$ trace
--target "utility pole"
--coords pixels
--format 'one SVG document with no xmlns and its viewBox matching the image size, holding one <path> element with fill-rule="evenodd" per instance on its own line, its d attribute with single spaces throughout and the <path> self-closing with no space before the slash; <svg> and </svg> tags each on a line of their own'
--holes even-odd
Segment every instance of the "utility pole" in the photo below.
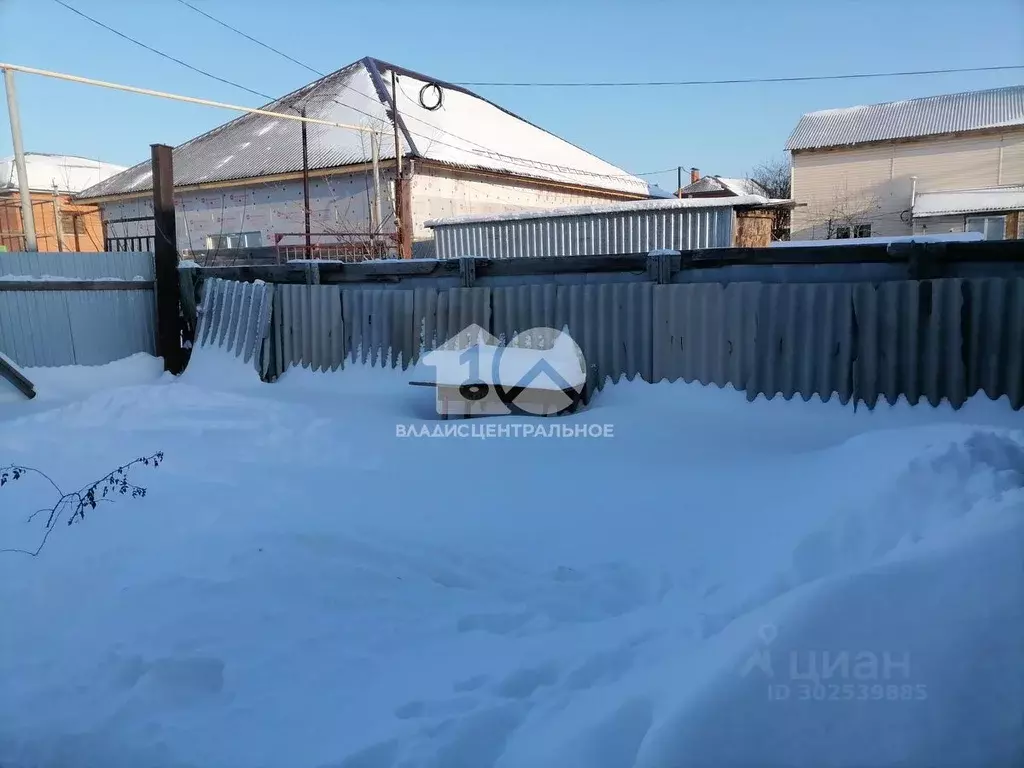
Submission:
<svg viewBox="0 0 1024 768">
<path fill-rule="evenodd" d="M 682 195 L 681 191 L 683 187 L 682 181 L 683 177 L 683 167 L 678 165 L 677 170 L 677 190 L 675 194 L 676 197 L 681 197 Z"/>
<path fill-rule="evenodd" d="M 380 184 L 379 145 L 380 137 L 376 134 L 371 134 L 371 147 L 373 182 L 373 219 L 371 223 L 375 242 L 375 236 L 379 233 L 382 222 L 382 209 L 380 193 Z"/>
<path fill-rule="evenodd" d="M 64 248 L 64 235 L 61 217 L 61 213 L 58 188 L 55 180 L 53 186 L 53 209 L 58 250 L 59 252 L 63 252 Z"/>
<path fill-rule="evenodd" d="M 19 189 L 22 218 L 22 230 L 27 251 L 34 252 L 38 250 L 33 209 L 22 140 L 20 120 L 15 87 L 14 72 L 8 68 L 3 70 L 6 91 L 12 140 L 19 183 Z"/>
<path fill-rule="evenodd" d="M 311 258 L 310 202 L 309 185 L 308 151 L 307 136 L 307 124 L 304 119 L 301 124 L 302 161 L 303 171 L 303 193 L 304 201 L 305 249 L 306 259 Z M 301 116 L 305 119 L 307 113 L 304 105 L 301 111 Z"/>
<path fill-rule="evenodd" d="M 173 162 L 172 147 L 165 145 L 151 144 L 152 160 L 155 283 L 157 319 L 157 354 L 163 358 L 165 370 L 177 375 L 183 371 L 185 364 L 181 342 L 180 297 L 176 227 L 173 193 Z"/>
<path fill-rule="evenodd" d="M 399 258 L 407 258 L 407 254 L 411 254 L 411 244 L 405 242 L 405 231 L 407 222 L 405 221 L 406 207 L 405 197 L 408 191 L 404 184 L 404 175 L 400 140 L 399 127 L 397 76 L 396 72 L 393 68 L 391 72 L 393 120 L 396 167 L 394 204 L 395 208 L 394 216 L 399 254 Z"/>
</svg>

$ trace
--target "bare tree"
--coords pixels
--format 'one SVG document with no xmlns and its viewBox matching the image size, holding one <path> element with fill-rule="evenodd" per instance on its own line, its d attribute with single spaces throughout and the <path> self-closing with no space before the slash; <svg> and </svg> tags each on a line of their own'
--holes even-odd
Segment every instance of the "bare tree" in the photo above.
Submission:
<svg viewBox="0 0 1024 768">
<path fill-rule="evenodd" d="M 789 158 L 784 155 L 761 162 L 748 174 L 749 178 L 765 189 L 770 199 L 787 200 L 791 198 L 791 164 Z M 789 208 L 775 208 L 772 228 L 772 240 L 789 240 L 791 212 Z"/>
<path fill-rule="evenodd" d="M 866 230 L 870 234 L 871 225 L 877 220 L 885 218 L 886 214 L 881 213 L 881 199 L 875 194 L 852 194 L 845 182 L 841 187 L 837 186 L 833 191 L 833 197 L 831 201 L 819 205 L 815 211 L 815 219 L 825 227 L 825 239 L 841 239 L 863 237 Z"/>
</svg>

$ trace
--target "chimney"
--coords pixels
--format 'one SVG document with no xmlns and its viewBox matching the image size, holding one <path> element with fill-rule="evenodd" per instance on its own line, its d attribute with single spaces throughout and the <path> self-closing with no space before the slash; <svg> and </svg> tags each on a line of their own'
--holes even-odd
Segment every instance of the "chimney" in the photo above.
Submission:
<svg viewBox="0 0 1024 768">
<path fill-rule="evenodd" d="M 700 172 L 698 168 L 690 168 L 690 184 L 695 183 L 700 180 Z"/>
</svg>

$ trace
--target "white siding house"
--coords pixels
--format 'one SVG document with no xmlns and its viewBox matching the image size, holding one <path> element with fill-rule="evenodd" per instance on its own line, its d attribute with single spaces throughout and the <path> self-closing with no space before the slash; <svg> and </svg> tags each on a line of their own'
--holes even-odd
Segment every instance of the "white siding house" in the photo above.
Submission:
<svg viewBox="0 0 1024 768">
<path fill-rule="evenodd" d="M 963 232 L 980 227 L 990 236 L 1018 237 L 1019 198 L 1005 193 L 1024 183 L 1024 86 L 1009 87 L 804 114 L 785 146 L 792 154 L 792 197 L 797 205 L 792 215 L 792 240 Z M 943 193 L 945 209 L 928 204 L 930 194 Z M 971 204 L 980 200 L 997 207 L 980 210 Z M 964 199 L 951 200 L 947 193 L 971 193 Z M 994 220 L 987 224 L 974 220 L 987 217 Z"/>
<path fill-rule="evenodd" d="M 307 129 L 307 167 L 310 179 L 310 227 L 313 245 L 358 251 L 376 234 L 401 235 L 406 242 L 431 238 L 425 220 L 456 215 L 539 209 L 596 202 L 649 198 L 647 183 L 463 88 L 366 57 L 264 107 L 271 112 L 304 112 L 310 118 L 368 128 L 367 133 L 310 123 Z M 301 131 L 300 122 L 249 113 L 173 149 L 178 245 L 183 250 L 264 246 L 299 248 L 304 242 L 305 216 Z M 117 238 L 151 231 L 151 221 L 133 221 L 151 215 L 151 174 L 148 160 L 83 192 L 82 198 L 101 204 L 109 236 Z M 400 195 L 408 195 L 405 219 L 397 233 L 395 205 L 396 136 L 405 179 Z M 380 159 L 377 186 L 374 182 L 372 145 L 375 141 Z M 380 189 L 381 222 L 375 222 L 375 188 Z"/>
</svg>

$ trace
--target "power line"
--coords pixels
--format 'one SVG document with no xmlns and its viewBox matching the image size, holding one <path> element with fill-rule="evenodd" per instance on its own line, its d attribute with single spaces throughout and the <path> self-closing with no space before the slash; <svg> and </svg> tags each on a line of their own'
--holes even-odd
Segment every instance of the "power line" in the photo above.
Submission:
<svg viewBox="0 0 1024 768">
<path fill-rule="evenodd" d="M 198 8 L 185 0 L 177 0 L 178 2 L 199 14 L 221 26 L 240 35 L 250 41 L 288 60 L 309 71 L 322 77 L 326 77 L 326 74 L 300 61 L 272 46 L 255 38 Z"/>
<path fill-rule="evenodd" d="M 678 167 L 673 167 L 667 169 L 656 171 L 640 173 L 633 174 L 633 175 L 642 177 L 645 176 L 652 176 L 659 175 L 667 173 L 675 173 L 678 171 Z"/>
<path fill-rule="evenodd" d="M 461 142 L 478 147 L 480 151 L 454 145 L 437 138 L 406 129 L 410 135 L 456 150 L 509 163 L 533 170 L 543 169 L 560 173 L 574 173 L 598 178 L 621 179 L 630 178 L 634 174 L 603 174 L 576 168 L 540 162 L 526 158 L 500 153 L 475 141 L 450 132 L 414 115 L 404 114 L 405 119 L 412 120 L 427 126 L 432 130 L 451 137 Z M 221 26 L 270 51 L 322 77 L 328 77 L 324 73 L 268 44 L 205 12 L 185 0 L 176 1 Z M 342 103 L 331 95 L 330 99 L 339 105 L 353 110 L 373 119 L 378 117 L 350 104 Z M 343 82 L 338 82 L 340 86 L 376 103 L 375 99 Z M 397 92 L 393 97 L 397 105 Z"/>
<path fill-rule="evenodd" d="M 456 85 L 479 87 L 483 86 L 498 87 L 568 87 L 572 88 L 595 87 L 650 87 L 755 84 L 843 80 L 895 77 L 1003 71 L 1024 69 L 1024 65 L 1002 65 L 996 66 L 904 71 L 779 77 L 763 77 L 705 80 L 604 82 L 600 81 L 570 82 L 525 82 L 469 81 L 455 82 Z"/>
<path fill-rule="evenodd" d="M 273 102 L 272 97 L 216 75 L 187 63 L 182 60 L 148 45 L 88 15 L 69 5 L 62 0 L 53 0 L 58 4 L 77 15 L 106 30 L 149 51 L 205 76 Z"/>
<path fill-rule="evenodd" d="M 429 126 L 434 130 L 452 136 L 461 141 L 481 147 L 483 152 L 450 144 L 433 137 L 408 131 L 411 135 L 416 136 L 459 151 L 499 160 L 533 170 L 542 169 L 559 173 L 581 174 L 597 178 L 619 179 L 630 178 L 632 174 L 603 174 L 582 169 L 535 161 L 529 159 L 496 152 L 468 139 L 453 134 L 413 116 L 408 116 Z M 217 81 L 245 91 L 264 99 L 270 104 L 281 100 L 271 96 L 218 76 L 144 43 L 82 12 L 61 0 L 53 0 L 59 5 L 94 24 L 134 44 L 188 69 Z M 285 57 L 318 74 L 318 70 L 308 66 L 268 45 L 261 42 L 185 2 L 191 9 L 269 50 Z M 348 104 L 344 104 L 331 97 L 334 102 L 377 121 L 378 117 Z M 342 83 L 347 88 L 353 89 L 346 84 Z M 393 96 L 397 100 L 397 93 Z"/>
</svg>

